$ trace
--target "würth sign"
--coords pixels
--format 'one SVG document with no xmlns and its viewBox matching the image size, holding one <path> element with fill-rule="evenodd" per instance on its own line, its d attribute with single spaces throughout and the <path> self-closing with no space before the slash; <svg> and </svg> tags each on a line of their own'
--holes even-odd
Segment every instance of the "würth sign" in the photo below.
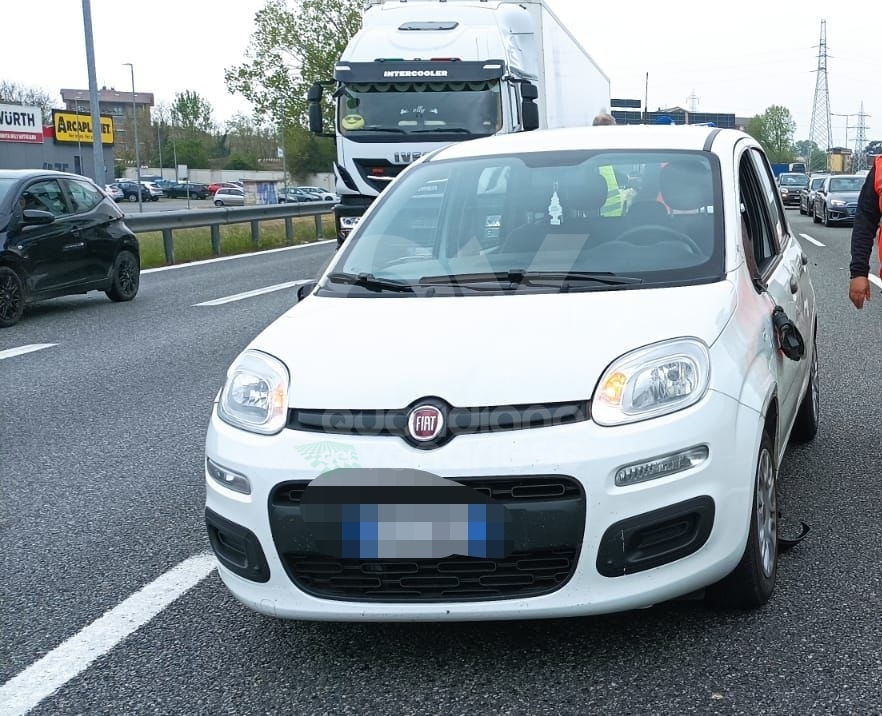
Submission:
<svg viewBox="0 0 882 716">
<path fill-rule="evenodd" d="M 28 143 L 43 143 L 43 133 L 42 110 L 38 107 L 20 105 L 0 104 L 0 141 Z"/>
</svg>

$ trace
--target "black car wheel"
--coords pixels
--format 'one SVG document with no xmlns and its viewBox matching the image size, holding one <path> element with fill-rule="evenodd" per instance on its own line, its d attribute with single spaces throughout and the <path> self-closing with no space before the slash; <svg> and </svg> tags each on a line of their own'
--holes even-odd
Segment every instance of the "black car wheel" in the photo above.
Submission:
<svg viewBox="0 0 882 716">
<path fill-rule="evenodd" d="M 138 201 L 138 195 L 135 193 L 130 193 L 126 195 L 126 199 L 130 202 L 134 202 Z"/>
<path fill-rule="evenodd" d="M 112 300 L 116 302 L 131 301 L 136 295 L 139 288 L 140 269 L 138 258 L 130 250 L 121 250 L 117 256 L 114 265 L 111 287 L 105 293 Z"/>
<path fill-rule="evenodd" d="M 8 266 L 0 266 L 0 327 L 9 327 L 18 322 L 23 313 L 25 301 L 23 283 L 18 273 Z"/>
</svg>

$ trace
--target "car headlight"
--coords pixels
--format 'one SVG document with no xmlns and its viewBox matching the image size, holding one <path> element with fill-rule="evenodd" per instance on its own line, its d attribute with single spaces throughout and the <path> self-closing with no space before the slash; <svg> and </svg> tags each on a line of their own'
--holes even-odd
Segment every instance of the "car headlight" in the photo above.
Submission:
<svg viewBox="0 0 882 716">
<path fill-rule="evenodd" d="M 276 358 L 257 350 L 245 350 L 233 363 L 228 370 L 226 382 L 221 392 L 218 408 L 218 416 L 229 424 L 247 431 L 268 435 L 276 434 L 283 429 L 287 421 L 288 394 L 290 377 L 287 367 Z"/>
<path fill-rule="evenodd" d="M 611 426 L 635 422 L 671 413 L 689 407 L 702 399 L 708 389 L 710 378 L 710 358 L 707 346 L 698 339 L 681 338 L 644 347 L 619 357 L 606 369 L 596 387 L 591 406 L 592 419 L 600 425 Z"/>
<path fill-rule="evenodd" d="M 840 207 L 842 207 L 846 205 L 846 201 L 834 199 L 830 201 L 831 206 Z"/>
</svg>

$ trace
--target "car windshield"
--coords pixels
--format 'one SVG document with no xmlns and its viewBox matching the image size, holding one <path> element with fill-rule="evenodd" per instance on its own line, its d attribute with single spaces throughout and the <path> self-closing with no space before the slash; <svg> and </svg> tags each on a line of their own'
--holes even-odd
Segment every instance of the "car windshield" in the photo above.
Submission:
<svg viewBox="0 0 882 716">
<path fill-rule="evenodd" d="M 322 285 L 327 291 L 361 295 L 371 290 L 399 295 L 432 295 L 455 288 L 457 295 L 474 295 L 479 291 L 607 290 L 639 286 L 670 286 L 719 280 L 723 272 L 723 233 L 718 164 L 706 154 L 674 151 L 582 151 L 572 150 L 437 161 L 414 165 L 387 189 L 345 244 L 333 272 Z"/>
<path fill-rule="evenodd" d="M 841 177 L 831 179 L 829 187 L 831 192 L 859 192 L 861 189 L 864 182 L 864 179 L 860 177 Z"/>
<path fill-rule="evenodd" d="M 491 135 L 501 127 L 501 107 L 499 80 L 483 81 L 475 82 L 367 83 L 344 85 L 339 105 L 339 125 L 341 133 L 352 139 L 375 139 L 380 133 L 387 142 L 392 135 L 418 134 L 423 139 L 434 134 L 457 134 L 459 138 Z"/>
<path fill-rule="evenodd" d="M 782 175 L 780 183 L 784 186 L 794 186 L 803 187 L 808 185 L 808 177 L 803 175 Z"/>
<path fill-rule="evenodd" d="M 9 191 L 16 181 L 15 179 L 4 178 L 0 178 L 0 204 L 3 204 L 5 198 Z"/>
</svg>

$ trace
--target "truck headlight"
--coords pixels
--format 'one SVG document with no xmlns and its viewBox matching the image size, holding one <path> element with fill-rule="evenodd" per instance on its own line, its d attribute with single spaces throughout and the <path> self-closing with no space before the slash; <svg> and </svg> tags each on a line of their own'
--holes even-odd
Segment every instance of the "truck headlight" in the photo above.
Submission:
<svg viewBox="0 0 882 716">
<path fill-rule="evenodd" d="M 283 429 L 287 421 L 288 394 L 290 377 L 287 367 L 279 360 L 263 352 L 249 349 L 240 354 L 228 370 L 226 382 L 221 392 L 218 408 L 218 416 L 229 424 L 247 431 L 267 435 L 275 434 Z"/>
<path fill-rule="evenodd" d="M 678 411 L 697 403 L 706 394 L 710 379 L 710 358 L 707 346 L 698 339 L 681 338 L 644 347 L 619 357 L 604 372 L 594 392 L 591 409 L 592 419 L 600 425 L 610 426 L 636 422 Z"/>
</svg>

